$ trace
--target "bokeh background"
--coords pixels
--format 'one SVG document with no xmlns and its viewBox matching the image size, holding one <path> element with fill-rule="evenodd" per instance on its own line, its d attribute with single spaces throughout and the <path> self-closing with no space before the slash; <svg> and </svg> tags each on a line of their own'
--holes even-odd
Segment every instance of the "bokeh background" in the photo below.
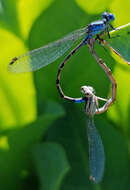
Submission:
<svg viewBox="0 0 130 190">
<path fill-rule="evenodd" d="M 90 22 L 101 18 L 101 13 L 105 11 L 112 12 L 116 18 L 112 26 L 117 27 L 128 23 L 130 18 L 130 0 L 94 0 L 90 1 L 86 0 L 0 0 L 0 190 L 36 189 L 47 190 L 72 190 L 101 189 L 106 190 L 115 189 L 122 190 L 130 188 L 130 86 L 130 68 L 120 61 L 117 62 L 112 55 L 97 44 L 96 50 L 105 62 L 112 70 L 118 85 L 116 102 L 111 106 L 107 112 L 101 115 L 95 116 L 95 123 L 101 135 L 103 141 L 106 157 L 105 170 L 103 179 L 100 184 L 93 184 L 89 179 L 88 146 L 86 132 L 86 117 L 84 113 L 84 105 L 76 105 L 61 99 L 55 86 L 56 74 L 59 65 L 65 56 L 63 56 L 54 63 L 34 73 L 16 74 L 9 73 L 7 67 L 12 58 L 32 49 L 37 48 L 47 43 L 58 39 L 74 30 L 85 26 Z M 80 88 L 83 85 L 90 85 L 94 87 L 98 96 L 107 97 L 111 97 L 111 85 L 108 79 L 102 70 L 95 61 L 86 46 L 81 49 L 67 64 L 62 75 L 62 86 L 66 95 L 77 97 L 81 97 Z"/>
</svg>

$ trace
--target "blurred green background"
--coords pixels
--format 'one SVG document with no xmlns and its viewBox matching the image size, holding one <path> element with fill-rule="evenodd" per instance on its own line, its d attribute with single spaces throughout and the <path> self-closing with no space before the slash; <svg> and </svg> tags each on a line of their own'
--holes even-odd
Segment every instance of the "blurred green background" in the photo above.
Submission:
<svg viewBox="0 0 130 190">
<path fill-rule="evenodd" d="M 130 68 L 121 62 L 116 62 L 113 56 L 112 56 L 101 47 L 97 45 L 96 50 L 106 63 L 112 70 L 118 85 L 116 102 L 110 108 L 107 112 L 101 115 L 95 116 L 95 123 L 101 135 L 103 141 L 106 157 L 105 170 L 103 179 L 100 184 L 93 184 L 89 180 L 88 149 L 86 131 L 86 117 L 84 113 L 84 105 L 76 105 L 63 100 L 59 95 L 55 85 L 57 68 L 65 56 L 62 57 L 54 63 L 34 73 L 18 74 L 13 74 L 8 72 L 7 67 L 12 58 L 47 43 L 58 39 L 76 29 L 80 28 L 97 19 L 100 19 L 102 11 L 108 11 L 113 13 L 116 18 L 112 26 L 116 27 L 128 23 L 130 16 L 130 0 L 95 0 L 91 1 L 85 0 L 0 0 L 0 190 L 36 189 L 45 190 L 72 190 L 101 189 L 106 190 L 115 189 L 122 190 L 130 188 L 130 90 L 129 86 L 130 82 Z M 98 96 L 105 97 L 111 97 L 111 85 L 108 79 L 89 52 L 87 45 L 81 49 L 69 62 L 66 66 L 62 75 L 62 86 L 66 95 L 77 97 L 81 97 L 80 88 L 83 85 L 90 85 L 94 87 Z"/>
</svg>

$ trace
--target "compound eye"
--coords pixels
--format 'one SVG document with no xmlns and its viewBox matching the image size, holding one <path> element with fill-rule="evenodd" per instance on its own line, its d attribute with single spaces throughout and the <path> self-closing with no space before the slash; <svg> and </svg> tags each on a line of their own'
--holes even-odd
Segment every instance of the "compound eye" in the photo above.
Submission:
<svg viewBox="0 0 130 190">
<path fill-rule="evenodd" d="M 109 16 L 109 20 L 113 21 L 115 18 L 113 14 L 110 14 Z"/>
<path fill-rule="evenodd" d="M 102 14 L 102 18 L 107 20 L 108 21 L 112 21 L 116 18 L 115 17 L 112 13 L 105 12 L 103 13 Z"/>
<path fill-rule="evenodd" d="M 81 91 L 83 91 L 84 90 L 82 86 Z"/>
</svg>

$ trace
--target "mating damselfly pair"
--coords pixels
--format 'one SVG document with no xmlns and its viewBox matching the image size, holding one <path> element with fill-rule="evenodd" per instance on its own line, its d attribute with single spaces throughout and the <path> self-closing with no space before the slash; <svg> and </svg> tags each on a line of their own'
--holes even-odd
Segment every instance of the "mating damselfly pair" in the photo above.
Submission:
<svg viewBox="0 0 130 190">
<path fill-rule="evenodd" d="M 101 37 L 104 34 L 108 34 L 108 38 L 110 38 L 109 29 L 114 29 L 110 23 L 112 21 L 115 19 L 113 14 L 105 12 L 102 14 L 102 20 L 96 21 L 89 24 L 85 27 L 75 31 L 62 38 L 61 40 L 56 41 L 37 49 L 33 50 L 13 59 L 9 65 L 9 71 L 19 73 L 24 72 L 35 71 L 43 67 L 44 67 L 58 59 L 60 57 L 68 50 L 72 47 L 77 40 L 81 39 L 81 41 L 77 47 L 72 50 L 59 67 L 57 77 L 56 84 L 59 92 L 61 96 L 65 99 L 71 100 L 74 102 L 79 103 L 84 102 L 87 107 L 84 112 L 89 116 L 88 127 L 88 133 L 87 133 L 89 141 L 89 151 L 90 165 L 91 179 L 96 182 L 99 182 L 102 178 L 104 167 L 104 159 L 105 161 L 104 151 L 102 143 L 100 136 L 97 131 L 94 124 L 93 119 L 94 114 L 98 114 L 104 112 L 112 104 L 115 99 L 116 93 L 116 83 L 113 77 L 110 73 L 108 68 L 104 66 L 102 67 L 107 74 L 111 81 L 113 85 L 113 97 L 108 101 L 99 97 L 95 96 L 92 88 L 87 86 L 87 91 L 85 90 L 86 88 L 82 89 L 86 97 L 76 99 L 65 96 L 60 86 L 60 73 L 63 67 L 73 54 L 74 54 L 84 45 L 88 44 L 92 47 L 90 43 L 91 39 L 102 41 L 100 42 L 104 44 L 107 42 Z M 108 102 L 100 109 L 98 109 L 97 100 L 100 99 Z M 95 57 L 100 65 L 103 65 L 101 61 L 96 57 Z M 92 51 L 92 55 L 96 56 L 96 54 Z M 112 48 L 108 43 L 107 45 Z"/>
<path fill-rule="evenodd" d="M 105 72 L 109 79 L 112 84 L 112 96 L 109 100 L 96 96 L 95 94 L 95 90 L 90 86 L 83 86 L 81 87 L 81 91 L 84 95 L 84 97 L 76 98 L 70 97 L 65 95 L 62 89 L 60 84 L 60 80 L 61 72 L 65 64 L 62 63 L 59 68 L 58 71 L 56 85 L 57 83 L 57 88 L 62 98 L 69 101 L 77 103 L 84 103 L 85 105 L 85 109 L 84 109 L 88 119 L 87 128 L 87 132 L 89 148 L 89 155 L 90 175 L 90 179 L 96 183 L 100 182 L 102 178 L 104 170 L 104 166 L 105 158 L 104 150 L 101 138 L 96 128 L 94 123 L 94 119 L 93 119 L 95 114 L 100 114 L 106 111 L 109 107 L 116 99 L 116 92 L 117 84 L 113 76 L 111 71 L 103 62 L 98 56 L 94 50 L 93 48 L 95 41 L 95 39 L 90 39 L 88 43 L 88 46 L 92 54 L 100 66 Z M 98 100 L 104 101 L 106 102 L 100 109 L 98 105 Z"/>
</svg>

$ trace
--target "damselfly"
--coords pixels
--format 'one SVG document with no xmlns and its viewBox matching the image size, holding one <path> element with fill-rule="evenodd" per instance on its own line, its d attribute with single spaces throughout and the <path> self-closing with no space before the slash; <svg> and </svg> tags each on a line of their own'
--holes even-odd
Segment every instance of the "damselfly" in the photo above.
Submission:
<svg viewBox="0 0 130 190">
<path fill-rule="evenodd" d="M 70 97 L 65 95 L 60 85 L 60 79 L 62 68 L 66 65 L 62 63 L 59 67 L 58 71 L 56 85 L 57 83 L 57 88 L 62 98 L 69 101 L 77 103 L 85 103 L 85 114 L 86 112 L 88 118 L 87 127 L 87 132 L 89 148 L 89 159 L 90 175 L 90 179 L 96 183 L 100 182 L 103 176 L 105 159 L 104 149 L 101 138 L 95 126 L 93 118 L 95 114 L 100 114 L 106 111 L 109 107 L 116 99 L 116 91 L 117 85 L 115 80 L 110 69 L 106 66 L 98 56 L 94 50 L 93 48 L 95 41 L 93 38 L 89 40 L 88 45 L 89 48 L 92 54 L 98 63 L 105 72 L 112 84 L 112 96 L 109 100 L 96 96 L 95 97 L 95 92 L 93 88 L 89 86 L 83 86 L 81 87 L 81 91 L 84 95 L 84 97 L 76 98 Z M 106 101 L 106 102 L 100 109 L 98 106 L 98 100 Z"/>
<path fill-rule="evenodd" d="M 65 61 L 66 61 L 81 47 L 87 44 L 89 40 L 90 39 L 94 36 L 98 34 L 107 33 L 110 38 L 109 32 L 109 28 L 114 29 L 110 23 L 112 21 L 115 19 L 114 15 L 111 13 L 104 12 L 102 15 L 102 20 L 93 22 L 87 25 L 87 27 L 82 28 L 71 33 L 60 40 L 54 42 L 37 49 L 33 50 L 22 55 L 18 57 L 13 58 L 9 65 L 9 70 L 12 72 L 25 72 L 34 71 L 39 69 L 53 62 L 59 58 L 61 56 L 68 50 L 70 49 L 75 42 L 83 37 L 85 37 L 84 38 L 76 48 L 66 57 Z"/>
<path fill-rule="evenodd" d="M 93 93 L 95 93 L 93 88 L 89 86 L 83 86 L 82 85 L 81 90 L 84 94 L 86 99 L 85 104 L 85 112 L 87 115 L 87 131 L 89 150 L 89 158 L 90 176 L 90 180 L 94 181 L 96 183 L 100 182 L 103 176 L 105 159 L 104 149 L 101 138 L 95 126 L 93 117 L 96 112 L 98 108 L 98 97 Z"/>
<path fill-rule="evenodd" d="M 89 48 L 92 54 L 98 63 L 100 67 L 104 70 L 107 76 L 112 84 L 112 97 L 107 101 L 103 107 L 97 109 L 96 114 L 100 114 L 106 111 L 116 99 L 116 94 L 117 84 L 113 76 L 111 71 L 107 66 L 105 63 L 103 63 L 102 59 L 98 57 L 98 56 L 94 49 L 95 39 L 93 38 L 89 40 L 88 45 Z M 61 72 L 66 62 L 62 62 L 58 69 L 56 84 L 58 90 L 62 98 L 73 101 L 73 102 L 77 103 L 81 103 L 86 101 L 86 99 L 82 98 L 83 97 L 79 98 L 75 98 L 69 97 L 65 95 L 64 94 L 60 85 L 60 80 Z M 99 97 L 97 98 L 103 100 L 104 100 Z"/>
<path fill-rule="evenodd" d="M 98 99 L 100 100 L 107 101 L 106 99 L 95 96 L 94 92 L 95 93 L 93 88 L 89 86 L 83 86 L 82 85 L 81 90 L 84 94 L 84 97 L 82 98 L 73 98 L 66 96 L 61 96 L 65 99 L 78 103 L 84 102 L 85 104 L 85 112 L 87 115 L 87 132 L 89 149 L 89 161 L 90 175 L 90 179 L 96 183 L 100 182 L 103 176 L 104 169 L 104 165 L 105 159 L 104 149 L 101 138 L 95 126 L 93 118 L 95 114 L 100 112 L 100 110 L 98 107 Z"/>
</svg>

